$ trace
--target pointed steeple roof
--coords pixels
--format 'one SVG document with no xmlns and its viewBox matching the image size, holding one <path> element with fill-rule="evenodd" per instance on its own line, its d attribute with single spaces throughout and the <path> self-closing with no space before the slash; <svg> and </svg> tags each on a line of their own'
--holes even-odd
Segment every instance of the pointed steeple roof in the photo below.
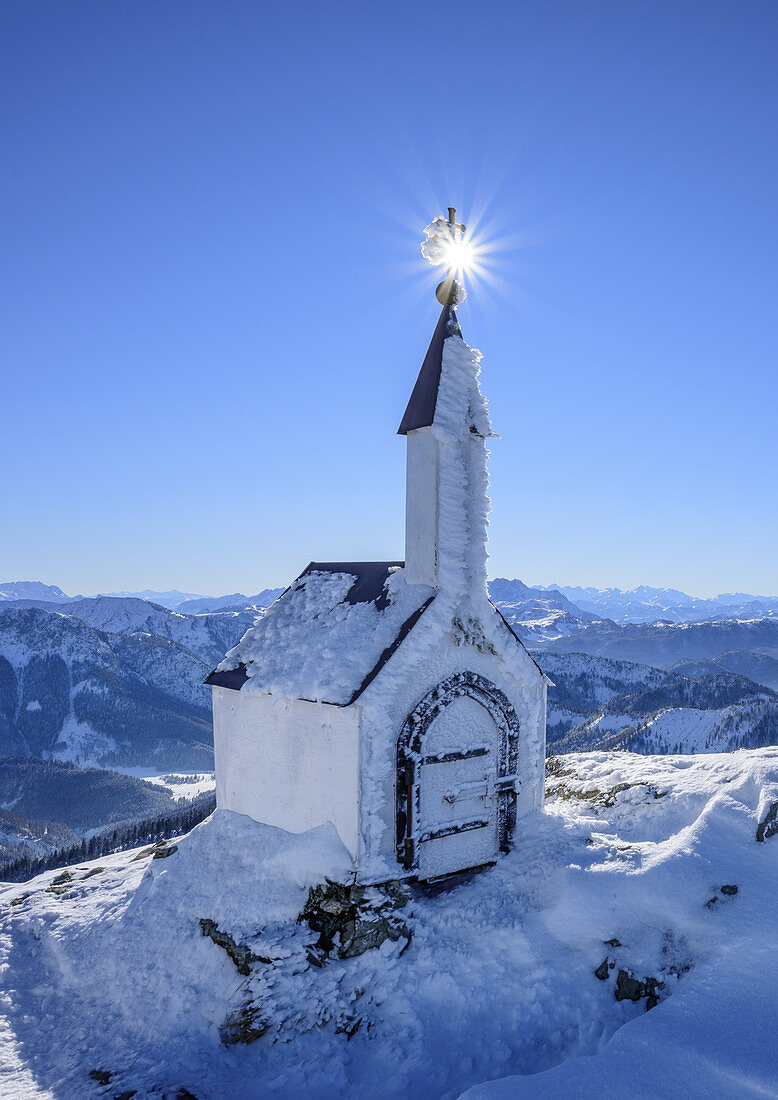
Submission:
<svg viewBox="0 0 778 1100">
<path fill-rule="evenodd" d="M 441 374 L 443 346 L 447 336 L 462 336 L 453 303 L 448 303 L 444 305 L 427 352 L 397 433 L 404 435 L 415 429 L 429 426 L 433 423 Z"/>
</svg>

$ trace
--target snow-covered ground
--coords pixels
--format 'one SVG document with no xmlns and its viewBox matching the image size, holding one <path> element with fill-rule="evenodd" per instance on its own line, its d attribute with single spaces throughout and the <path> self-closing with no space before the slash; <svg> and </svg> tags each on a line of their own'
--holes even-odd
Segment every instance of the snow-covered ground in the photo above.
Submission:
<svg viewBox="0 0 778 1100">
<path fill-rule="evenodd" d="M 167 773 L 138 776 L 151 785 L 166 787 L 170 791 L 177 802 L 190 800 L 204 793 L 215 790 L 215 772 L 206 772 L 204 773 Z"/>
<path fill-rule="evenodd" d="M 153 786 L 164 787 L 170 791 L 176 801 L 190 800 L 204 793 L 215 790 L 215 772 L 162 772 L 157 769 L 138 766 L 136 767 L 118 767 L 114 769 L 121 774 L 139 779 Z"/>
<path fill-rule="evenodd" d="M 778 796 L 778 748 L 692 757 L 645 757 L 624 753 L 573 754 L 552 761 L 546 812 L 525 820 L 513 851 L 489 870 L 437 889 L 412 887 L 402 917 L 414 935 L 409 946 L 389 940 L 364 954 L 314 965 L 308 949 L 317 936 L 296 920 L 311 885 L 326 875 L 346 879 L 350 860 L 329 826 L 296 837 L 223 811 L 196 828 L 164 859 L 127 852 L 72 869 L 72 879 L 52 885 L 59 872 L 50 872 L 27 884 L 0 887 L 0 1096 L 29 1097 L 176 1097 L 183 1088 L 198 1099 L 276 1097 L 454 1098 L 561 1097 L 777 1097 L 778 957 L 778 835 L 756 842 L 757 825 Z M 219 1026 L 242 1011 L 264 1032 L 250 1044 L 222 1045 Z M 203 918 L 259 956 L 239 970 L 226 951 L 201 932 Z M 659 1003 L 647 1013 L 647 993 Z M 639 997 L 616 1000 L 617 990 Z"/>
</svg>

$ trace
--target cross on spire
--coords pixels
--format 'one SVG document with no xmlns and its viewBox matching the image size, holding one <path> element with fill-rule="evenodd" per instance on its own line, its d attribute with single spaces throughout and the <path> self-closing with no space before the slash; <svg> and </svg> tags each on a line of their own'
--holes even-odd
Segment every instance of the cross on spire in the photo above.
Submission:
<svg viewBox="0 0 778 1100">
<path fill-rule="evenodd" d="M 452 237 L 455 239 L 458 232 L 460 236 L 464 234 L 466 227 L 464 224 L 458 223 L 455 222 L 456 210 L 452 207 L 448 207 L 448 224 L 452 233 Z"/>
<path fill-rule="evenodd" d="M 452 241 L 455 243 L 462 240 L 466 228 L 464 224 L 456 223 L 456 210 L 452 207 L 448 207 L 448 226 Z M 454 265 L 449 265 L 447 269 L 447 275 L 446 282 L 453 285 L 456 273 L 456 269 Z"/>
</svg>

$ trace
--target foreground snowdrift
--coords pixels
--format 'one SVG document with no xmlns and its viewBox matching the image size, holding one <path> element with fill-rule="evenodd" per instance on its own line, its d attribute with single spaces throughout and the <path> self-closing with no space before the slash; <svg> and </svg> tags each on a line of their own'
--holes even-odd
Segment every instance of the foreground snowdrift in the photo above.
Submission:
<svg viewBox="0 0 778 1100">
<path fill-rule="evenodd" d="M 23 886 L 0 887 L 2 1022 L 0 1030 L 0 1095 L 20 1097 L 176 1096 L 182 1088 L 202 1100 L 226 1097 L 455 1097 L 471 1087 L 471 1097 L 777 1096 L 778 1056 L 775 1052 L 778 835 L 756 843 L 757 824 L 778 797 L 778 748 L 702 757 L 652 757 L 602 753 L 569 755 L 552 764 L 546 813 L 524 823 L 514 851 L 494 868 L 449 888 L 414 889 L 402 917 L 414 935 L 410 944 L 389 941 L 354 958 L 317 960 L 310 948 L 317 936 L 297 920 L 311 886 L 327 875 L 347 882 L 351 862 L 329 828 L 294 837 L 222 811 L 196 829 L 163 859 L 129 852 L 77 870 L 62 884 L 52 872 Z M 262 1034 L 247 1045 L 224 1046 L 219 1028 L 249 1005 Z M 201 929 L 205 918 L 243 949 L 243 968 Z M 660 1002 L 646 1013 L 649 995 Z"/>
</svg>

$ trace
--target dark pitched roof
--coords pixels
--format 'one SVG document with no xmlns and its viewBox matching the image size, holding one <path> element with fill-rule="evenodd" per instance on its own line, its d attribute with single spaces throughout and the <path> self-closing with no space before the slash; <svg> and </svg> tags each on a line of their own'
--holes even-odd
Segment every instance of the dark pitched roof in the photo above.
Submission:
<svg viewBox="0 0 778 1100">
<path fill-rule="evenodd" d="M 412 430 L 431 425 L 434 417 L 441 372 L 443 346 L 446 338 L 455 335 L 461 337 L 461 332 L 453 305 L 447 303 L 442 310 L 430 344 L 399 428 L 397 434 L 406 434 Z"/>
<path fill-rule="evenodd" d="M 228 688 L 239 691 L 248 678 L 245 663 L 241 662 L 234 668 L 220 671 L 217 669 L 213 670 L 204 680 L 204 684 L 211 686 L 216 686 Z"/>
<path fill-rule="evenodd" d="M 405 561 L 393 561 L 389 562 L 311 562 L 297 579 L 296 583 L 311 572 L 323 572 L 344 573 L 353 575 L 357 578 L 344 599 L 351 604 L 374 602 L 378 610 L 382 610 L 387 606 L 388 598 L 384 586 L 391 570 L 403 567 Z"/>
</svg>

